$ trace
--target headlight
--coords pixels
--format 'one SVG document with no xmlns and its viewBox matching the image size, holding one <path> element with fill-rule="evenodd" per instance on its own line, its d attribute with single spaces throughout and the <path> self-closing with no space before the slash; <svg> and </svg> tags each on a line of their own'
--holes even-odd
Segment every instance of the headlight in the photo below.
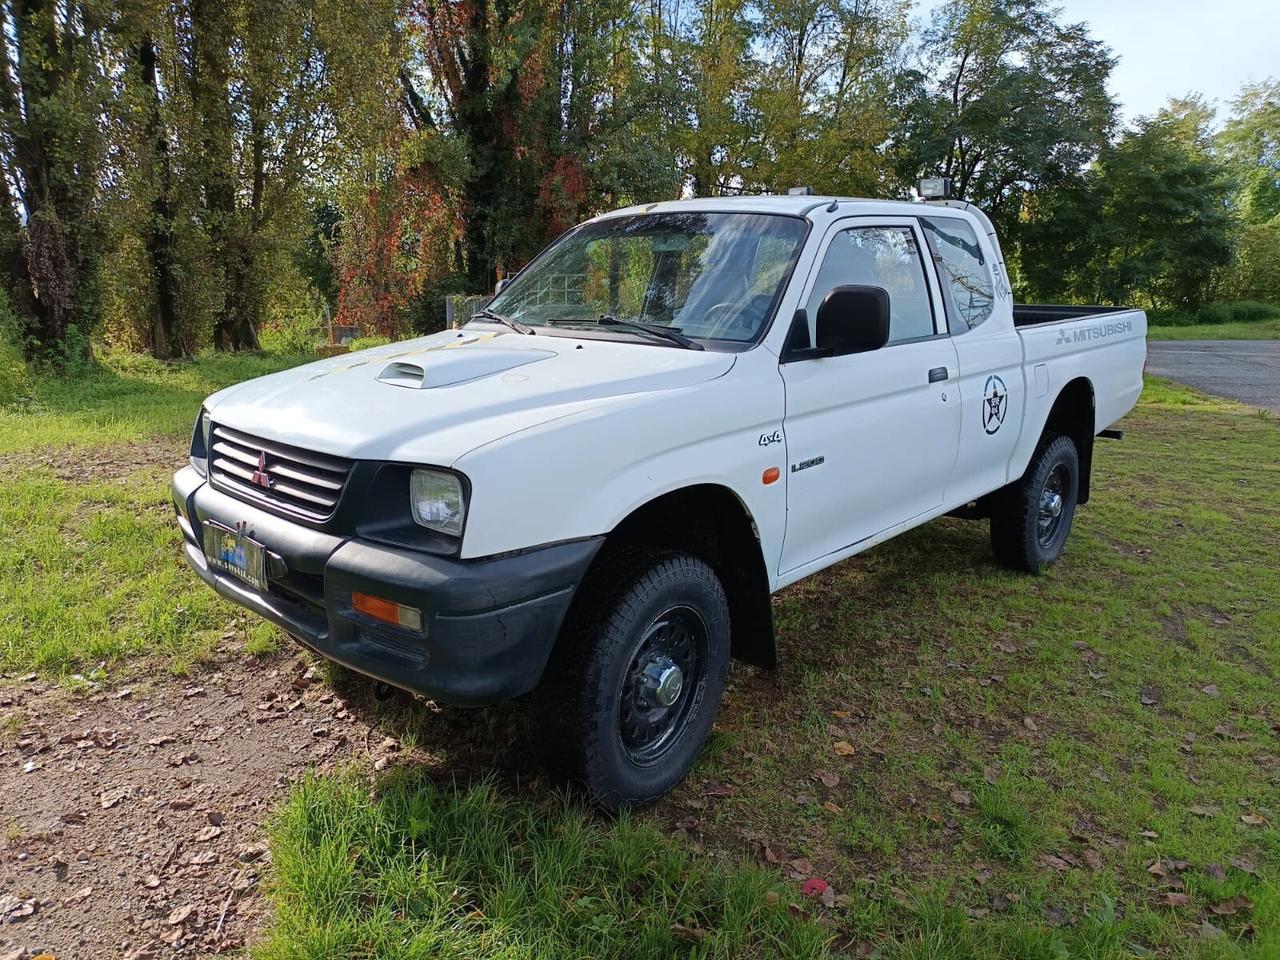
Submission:
<svg viewBox="0 0 1280 960">
<path fill-rule="evenodd" d="M 457 537 L 461 536 L 465 519 L 466 505 L 462 483 L 458 475 L 430 469 L 414 469 L 411 475 L 410 496 L 413 515 L 416 523 L 435 531 Z"/>
<path fill-rule="evenodd" d="M 207 476 L 211 437 L 210 439 L 211 418 L 207 410 L 202 408 L 196 423 L 191 446 L 190 459 L 192 465 L 200 475 Z"/>
</svg>

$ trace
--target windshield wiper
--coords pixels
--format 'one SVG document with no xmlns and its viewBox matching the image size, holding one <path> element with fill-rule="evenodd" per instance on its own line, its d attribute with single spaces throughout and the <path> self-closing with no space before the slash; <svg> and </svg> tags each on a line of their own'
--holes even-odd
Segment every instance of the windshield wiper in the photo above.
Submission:
<svg viewBox="0 0 1280 960">
<path fill-rule="evenodd" d="M 543 321 L 549 325 L 612 326 L 658 337 L 686 349 L 705 350 L 704 346 L 691 338 L 682 335 L 680 328 L 621 319 L 612 315 L 604 314 L 592 320 L 562 320 L 552 319 Z"/>
<path fill-rule="evenodd" d="M 520 334 L 531 335 L 537 334 L 534 328 L 528 325 L 496 313 L 486 308 L 473 315 L 473 319 L 477 318 L 488 319 L 506 326 Z"/>
</svg>

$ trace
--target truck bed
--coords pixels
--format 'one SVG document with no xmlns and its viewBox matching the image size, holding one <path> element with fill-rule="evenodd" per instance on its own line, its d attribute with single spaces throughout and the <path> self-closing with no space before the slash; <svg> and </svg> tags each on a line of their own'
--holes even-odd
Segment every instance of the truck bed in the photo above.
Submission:
<svg viewBox="0 0 1280 960">
<path fill-rule="evenodd" d="M 1021 327 L 1080 319 L 1091 316 L 1122 312 L 1134 309 L 1130 307 L 1122 307 L 1091 305 L 1014 304 L 1013 309 L 1014 327 Z"/>
</svg>

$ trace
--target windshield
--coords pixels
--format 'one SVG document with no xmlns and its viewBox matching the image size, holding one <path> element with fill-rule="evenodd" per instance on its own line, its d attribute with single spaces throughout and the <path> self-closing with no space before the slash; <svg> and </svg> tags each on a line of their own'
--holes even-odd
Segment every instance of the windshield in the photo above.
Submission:
<svg viewBox="0 0 1280 960">
<path fill-rule="evenodd" d="M 753 342 L 766 326 L 806 234 L 807 222 L 796 217 L 763 214 L 683 212 L 616 217 L 585 224 L 551 246 L 487 305 L 493 313 L 529 326 L 594 324 L 602 317 L 669 327 L 695 339 Z M 625 333 L 625 327 L 608 327 L 610 334 Z"/>
</svg>

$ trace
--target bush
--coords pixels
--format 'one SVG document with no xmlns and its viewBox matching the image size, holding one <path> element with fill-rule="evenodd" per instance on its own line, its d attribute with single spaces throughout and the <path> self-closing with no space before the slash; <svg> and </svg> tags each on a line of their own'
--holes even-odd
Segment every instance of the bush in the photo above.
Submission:
<svg viewBox="0 0 1280 960">
<path fill-rule="evenodd" d="M 387 345 L 393 341 L 390 337 L 376 335 L 355 338 L 349 341 L 347 345 L 351 352 Z"/>
<path fill-rule="evenodd" d="M 1153 326 L 1182 326 L 1206 324 L 1212 325 L 1259 322 L 1280 317 L 1280 305 L 1254 301 L 1208 303 L 1197 310 L 1152 310 L 1148 318 Z"/>
<path fill-rule="evenodd" d="M 280 355 L 301 355 L 314 353 L 324 340 L 319 319 L 317 315 L 306 310 L 297 310 L 293 314 L 265 324 L 259 329 L 259 342 L 264 351 Z"/>
<path fill-rule="evenodd" d="M 29 372 L 18 345 L 20 336 L 19 325 L 3 290 L 0 290 L 0 408 L 19 404 L 31 396 L 32 386 Z"/>
</svg>

